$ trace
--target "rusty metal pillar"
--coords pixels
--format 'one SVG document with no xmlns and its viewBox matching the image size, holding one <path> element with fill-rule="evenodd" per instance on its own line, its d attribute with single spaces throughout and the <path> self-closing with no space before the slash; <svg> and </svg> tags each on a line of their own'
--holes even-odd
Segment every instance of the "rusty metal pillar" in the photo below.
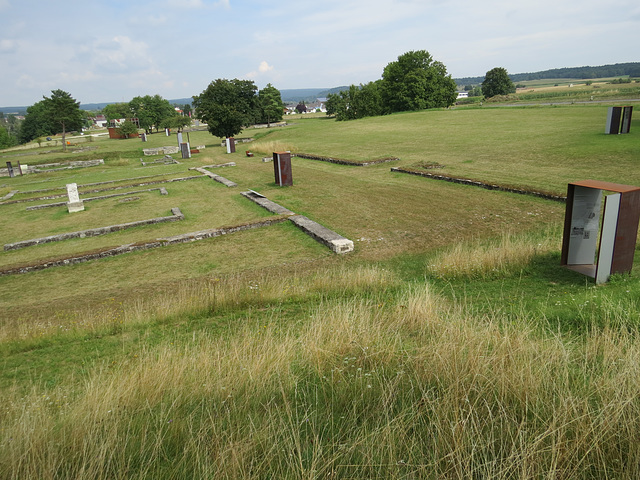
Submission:
<svg viewBox="0 0 640 480">
<path fill-rule="evenodd" d="M 620 133 L 624 134 L 628 134 L 630 130 L 631 120 L 632 118 L 633 106 L 625 106 L 623 108 L 622 121 Z"/>
<path fill-rule="evenodd" d="M 274 152 L 273 156 L 275 183 L 280 186 L 293 186 L 291 163 L 291 156 L 290 152 Z"/>
</svg>

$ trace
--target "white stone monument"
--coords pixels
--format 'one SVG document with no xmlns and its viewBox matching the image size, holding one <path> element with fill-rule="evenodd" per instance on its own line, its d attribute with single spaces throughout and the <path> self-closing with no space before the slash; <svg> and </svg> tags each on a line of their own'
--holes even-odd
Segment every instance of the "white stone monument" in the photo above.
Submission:
<svg viewBox="0 0 640 480">
<path fill-rule="evenodd" d="M 84 209 L 84 205 L 78 194 L 77 183 L 66 184 L 68 197 L 69 200 L 67 204 L 68 209 L 69 213 L 73 213 L 85 210 Z"/>
</svg>

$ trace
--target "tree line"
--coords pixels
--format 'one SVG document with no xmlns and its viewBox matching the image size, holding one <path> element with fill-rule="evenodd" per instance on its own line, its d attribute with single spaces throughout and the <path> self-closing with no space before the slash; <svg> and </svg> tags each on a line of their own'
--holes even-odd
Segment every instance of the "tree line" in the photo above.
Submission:
<svg viewBox="0 0 640 480">
<path fill-rule="evenodd" d="M 253 123 L 269 123 L 283 120 L 284 107 L 279 90 L 270 84 L 259 91 L 253 81 L 219 79 L 212 82 L 200 95 L 193 97 L 197 116 L 209 125 L 209 131 L 216 136 L 226 137 L 235 135 L 245 127 Z M 54 90 L 51 95 L 27 108 L 24 121 L 20 122 L 12 115 L 6 116 L 0 112 L 0 149 L 61 133 L 63 137 L 63 148 L 66 148 L 65 136 L 68 132 L 80 130 L 91 125 L 89 113 L 80 109 L 80 104 L 67 92 L 60 90 Z M 120 134 L 126 137 L 142 128 L 148 133 L 166 128 L 179 130 L 190 125 L 192 108 L 190 104 L 181 105 L 184 114 L 178 113 L 173 105 L 159 95 L 147 95 L 136 97 L 125 103 L 108 104 L 101 111 L 108 122 L 119 119 L 126 119 L 119 126 Z"/>
<path fill-rule="evenodd" d="M 337 120 L 349 120 L 372 116 L 384 115 L 396 112 L 448 107 L 454 103 L 457 96 L 456 83 L 447 72 L 443 63 L 434 60 L 427 50 L 404 52 L 397 60 L 388 64 L 383 71 L 381 79 L 357 86 L 353 85 L 338 93 L 328 94 L 326 105 L 328 115 L 335 115 Z"/>
<path fill-rule="evenodd" d="M 640 62 L 625 63 L 596 66 L 568 67 L 529 73 L 510 74 L 509 76 L 513 82 L 547 79 L 572 78 L 577 79 L 584 79 L 605 78 L 626 76 L 635 77 L 640 77 Z M 483 82 L 484 77 L 465 77 L 455 79 L 458 85 L 478 84 Z"/>
</svg>

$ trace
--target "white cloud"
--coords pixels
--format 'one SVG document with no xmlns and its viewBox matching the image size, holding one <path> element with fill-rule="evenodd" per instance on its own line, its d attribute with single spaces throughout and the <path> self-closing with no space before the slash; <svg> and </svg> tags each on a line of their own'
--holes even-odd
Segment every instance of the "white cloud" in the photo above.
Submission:
<svg viewBox="0 0 640 480">
<path fill-rule="evenodd" d="M 168 6 L 172 7 L 181 8 L 188 8 L 190 9 L 203 8 L 204 4 L 202 0 L 168 0 L 167 2 Z"/>
<path fill-rule="evenodd" d="M 266 61 L 262 61 L 259 66 L 257 70 L 261 73 L 266 73 L 271 71 L 275 68 L 274 67 L 269 65 Z"/>
<path fill-rule="evenodd" d="M 172 8 L 189 9 L 203 9 L 208 7 L 204 0 L 167 0 L 167 6 Z M 219 7 L 227 9 L 231 8 L 229 0 L 218 0 L 211 3 L 211 6 L 215 7 Z"/>
<path fill-rule="evenodd" d="M 254 80 L 261 77 L 266 75 L 274 71 L 274 66 L 269 65 L 267 61 L 261 61 L 257 69 L 246 74 L 247 78 Z"/>
<path fill-rule="evenodd" d="M 88 67 L 100 72 L 114 72 L 137 71 L 149 68 L 153 64 L 149 51 L 149 47 L 145 42 L 139 41 L 134 41 L 127 36 L 116 36 L 108 40 L 98 40 L 92 45 L 82 48 L 76 59 Z"/>
<path fill-rule="evenodd" d="M 8 39 L 4 39 L 0 40 L 0 53 L 15 53 L 17 50 L 17 44 L 14 40 Z"/>
</svg>

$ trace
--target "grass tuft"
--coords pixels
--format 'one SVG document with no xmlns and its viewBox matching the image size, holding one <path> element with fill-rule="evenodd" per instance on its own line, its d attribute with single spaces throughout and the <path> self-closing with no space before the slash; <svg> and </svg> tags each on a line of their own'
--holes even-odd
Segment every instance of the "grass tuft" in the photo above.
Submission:
<svg viewBox="0 0 640 480">
<path fill-rule="evenodd" d="M 499 239 L 487 242 L 457 243 L 438 254 L 428 267 L 428 272 L 443 279 L 480 278 L 484 279 L 507 276 L 520 272 L 524 268 L 538 255 L 559 250 L 561 241 L 557 235 L 524 235 L 516 235 L 510 232 L 504 232 Z"/>
</svg>

